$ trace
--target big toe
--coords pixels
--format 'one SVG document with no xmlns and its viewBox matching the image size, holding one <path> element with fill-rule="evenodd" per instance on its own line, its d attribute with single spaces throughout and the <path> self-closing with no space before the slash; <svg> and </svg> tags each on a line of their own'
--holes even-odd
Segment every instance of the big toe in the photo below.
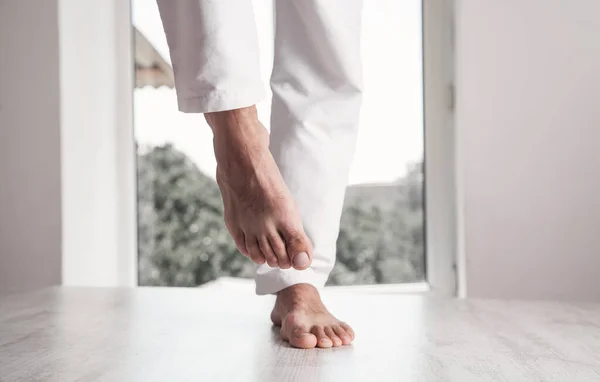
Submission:
<svg viewBox="0 0 600 382">
<path fill-rule="evenodd" d="M 311 265 L 312 259 L 312 246 L 309 240 L 304 233 L 297 233 L 297 231 L 292 231 L 291 233 L 285 236 L 287 253 L 294 269 L 301 270 L 307 269 Z"/>
<path fill-rule="evenodd" d="M 316 347 L 317 343 L 317 339 L 315 335 L 309 332 L 302 328 L 295 328 L 289 337 L 289 344 L 295 347 L 304 349 L 308 349 Z"/>
<path fill-rule="evenodd" d="M 309 256 L 307 252 L 300 252 L 294 256 L 293 257 L 292 262 L 295 269 L 301 269 L 299 270 L 305 269 L 310 265 L 311 261 Z"/>
</svg>

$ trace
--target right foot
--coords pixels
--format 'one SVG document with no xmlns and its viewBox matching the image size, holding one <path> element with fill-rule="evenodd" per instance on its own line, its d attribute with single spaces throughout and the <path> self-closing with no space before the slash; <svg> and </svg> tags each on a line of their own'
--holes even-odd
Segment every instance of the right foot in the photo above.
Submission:
<svg viewBox="0 0 600 382">
<path fill-rule="evenodd" d="M 214 133 L 214 147 L 217 164 L 217 181 L 224 201 L 226 225 L 239 250 L 258 264 L 266 263 L 270 266 L 285 269 L 292 267 L 299 270 L 308 268 L 312 260 L 312 246 L 303 229 L 301 218 L 294 201 L 284 182 L 276 164 L 269 150 L 269 135 L 258 119 L 255 107 L 204 114 Z"/>
</svg>

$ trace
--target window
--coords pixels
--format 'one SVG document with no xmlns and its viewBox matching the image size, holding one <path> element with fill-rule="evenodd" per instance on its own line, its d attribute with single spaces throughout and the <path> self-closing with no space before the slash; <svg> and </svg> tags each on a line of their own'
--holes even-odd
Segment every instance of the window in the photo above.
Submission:
<svg viewBox="0 0 600 382">
<path fill-rule="evenodd" d="M 365 89 L 357 152 L 352 166 L 338 242 L 337 261 L 329 281 L 330 285 L 357 285 L 416 282 L 425 280 L 426 269 L 423 155 L 424 151 L 422 22 L 421 1 L 380 0 L 376 2 L 365 2 L 362 41 Z M 239 253 L 228 234 L 222 216 L 222 204 L 214 176 L 216 163 L 212 151 L 212 134 L 201 115 L 178 113 L 170 70 L 168 50 L 155 0 L 133 0 L 133 21 L 136 28 L 136 88 L 134 96 L 134 118 L 138 163 L 139 285 L 196 286 L 223 277 L 252 277 L 254 265 Z M 255 1 L 264 80 L 268 79 L 271 70 L 273 23 L 271 2 Z M 268 100 L 258 106 L 262 122 L 268 127 L 270 104 Z"/>
</svg>

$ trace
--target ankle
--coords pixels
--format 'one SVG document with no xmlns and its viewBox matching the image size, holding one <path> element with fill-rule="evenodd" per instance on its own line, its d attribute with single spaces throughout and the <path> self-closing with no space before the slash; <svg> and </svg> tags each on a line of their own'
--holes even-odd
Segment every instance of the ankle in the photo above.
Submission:
<svg viewBox="0 0 600 382">
<path fill-rule="evenodd" d="M 300 284 L 295 284 L 288 287 L 277 292 L 277 295 L 300 295 L 317 294 L 318 296 L 318 291 L 313 285 L 305 283 L 298 283 Z"/>
<path fill-rule="evenodd" d="M 320 300 L 320 296 L 318 290 L 313 286 L 309 284 L 296 284 L 282 290 L 277 293 L 277 302 L 285 304 L 288 309 L 305 305 L 305 304 L 314 302 L 316 300 Z"/>
<path fill-rule="evenodd" d="M 239 131 L 239 126 L 255 125 L 258 121 L 257 111 L 255 105 L 247 107 L 223 111 L 206 113 L 204 115 L 207 122 L 215 134 L 224 133 L 228 131 Z"/>
</svg>

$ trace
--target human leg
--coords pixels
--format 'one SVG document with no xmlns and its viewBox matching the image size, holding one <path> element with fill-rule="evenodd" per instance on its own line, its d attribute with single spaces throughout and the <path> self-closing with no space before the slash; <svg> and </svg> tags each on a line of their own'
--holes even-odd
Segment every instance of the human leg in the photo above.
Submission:
<svg viewBox="0 0 600 382">
<path fill-rule="evenodd" d="M 310 242 L 304 233 L 299 213 L 268 148 L 269 140 L 268 134 L 257 118 L 255 105 L 264 95 L 264 88 L 261 82 L 256 28 L 251 0 L 159 0 L 158 4 L 167 38 L 174 71 L 179 107 L 182 112 L 203 113 L 214 133 L 214 148 L 217 161 L 217 180 L 222 193 L 225 209 L 225 220 L 239 250 L 258 264 L 268 264 L 275 267 L 303 269 L 309 266 L 312 252 Z"/>
<path fill-rule="evenodd" d="M 347 342 L 337 340 L 334 334 L 321 341 L 320 334 L 333 332 L 343 325 L 327 311 L 321 302 L 317 289 L 324 285 L 335 262 L 336 245 L 344 195 L 357 134 L 362 91 L 362 73 L 360 51 L 360 34 L 362 2 L 358 0 L 317 0 L 289 1 L 281 0 L 276 2 L 276 28 L 274 68 L 271 79 L 273 94 L 271 129 L 271 151 L 286 183 L 299 208 L 305 230 L 313 244 L 313 263 L 304 271 L 274 269 L 264 266 L 258 268 L 256 278 L 258 294 L 278 293 L 278 301 L 272 315 L 274 323 L 282 326 L 282 335 L 297 347 L 329 346 Z"/>
</svg>

